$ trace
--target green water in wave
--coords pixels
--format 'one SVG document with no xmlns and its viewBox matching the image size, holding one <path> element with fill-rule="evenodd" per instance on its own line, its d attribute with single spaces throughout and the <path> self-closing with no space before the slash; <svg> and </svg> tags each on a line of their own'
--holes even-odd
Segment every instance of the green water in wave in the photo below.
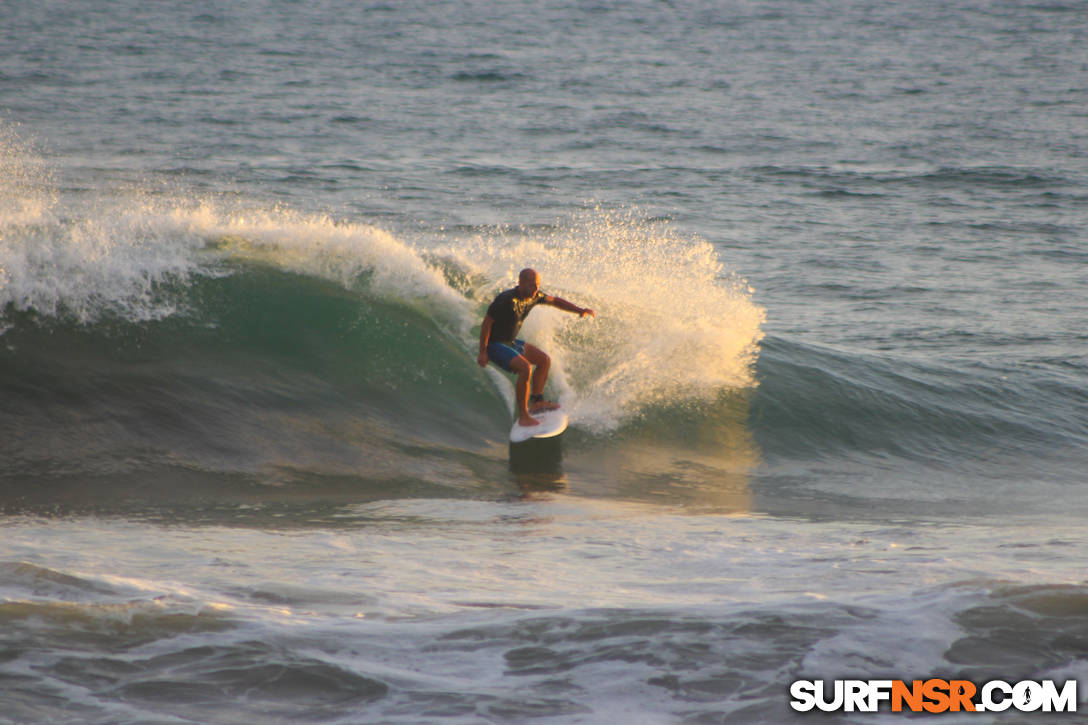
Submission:
<svg viewBox="0 0 1088 725">
<path fill-rule="evenodd" d="M 8 404 L 0 414 L 0 427 L 19 433 L 7 443 L 3 474 L 11 498 L 73 501 L 73 493 L 94 489 L 96 503 L 111 497 L 160 498 L 188 494 L 255 493 L 259 499 L 302 482 L 311 489 L 358 492 L 370 483 L 385 490 L 471 489 L 482 480 L 475 469 L 494 467 L 493 442 L 504 438 L 509 417 L 501 396 L 460 343 L 450 337 L 420 310 L 325 281 L 259 266 L 239 265 L 230 276 L 202 278 L 158 292 L 172 297 L 180 312 L 165 320 L 137 322 L 107 316 L 87 325 L 28 313 L 10 313 L 0 364 Z"/>
</svg>

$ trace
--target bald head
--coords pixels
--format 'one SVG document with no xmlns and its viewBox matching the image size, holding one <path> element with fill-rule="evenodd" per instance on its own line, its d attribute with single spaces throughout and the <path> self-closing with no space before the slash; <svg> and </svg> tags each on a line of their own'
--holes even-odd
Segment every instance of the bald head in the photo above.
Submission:
<svg viewBox="0 0 1088 725">
<path fill-rule="evenodd" d="M 519 297 L 524 298 L 532 297 L 539 290 L 540 284 L 540 274 L 533 269 L 529 268 L 525 268 L 519 273 L 518 290 Z"/>
</svg>

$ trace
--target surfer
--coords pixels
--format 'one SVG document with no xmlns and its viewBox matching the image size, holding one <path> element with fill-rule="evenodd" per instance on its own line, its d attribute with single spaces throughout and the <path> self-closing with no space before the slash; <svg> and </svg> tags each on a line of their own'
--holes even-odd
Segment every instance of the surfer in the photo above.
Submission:
<svg viewBox="0 0 1088 725">
<path fill-rule="evenodd" d="M 539 423 L 531 414 L 560 407 L 556 403 L 544 400 L 543 393 L 550 367 L 550 357 L 540 349 L 517 338 L 517 333 L 532 308 L 539 304 L 549 305 L 582 317 L 596 315 L 592 309 L 580 307 L 561 298 L 548 295 L 540 291 L 540 274 L 527 267 L 520 272 L 517 287 L 500 293 L 490 305 L 481 325 L 478 364 L 484 368 L 489 361 L 518 376 L 516 384 L 518 423 L 523 426 L 533 426 Z"/>
</svg>

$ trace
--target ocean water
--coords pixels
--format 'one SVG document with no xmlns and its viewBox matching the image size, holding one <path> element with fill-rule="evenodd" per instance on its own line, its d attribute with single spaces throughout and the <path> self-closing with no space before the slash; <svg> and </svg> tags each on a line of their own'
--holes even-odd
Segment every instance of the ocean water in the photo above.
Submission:
<svg viewBox="0 0 1088 725">
<path fill-rule="evenodd" d="M 5 3 L 0 30 L 0 723 L 786 723 L 812 720 L 789 709 L 789 683 L 799 679 L 1079 680 L 1081 713 L 1044 719 L 1076 723 L 1088 710 L 1088 498 L 1088 52 L 1088 8 L 1080 0 L 547 2 L 63 2 Z M 572 428 L 555 444 L 510 450 L 511 381 L 475 363 L 477 327 L 488 302 L 527 265 L 540 270 L 545 290 L 597 310 L 594 320 L 538 308 L 523 331 L 554 358 L 549 392 L 571 410 Z M 1015 712 L 941 716 L 945 723 L 1022 723 L 1042 718 Z M 897 723 L 906 716 L 889 712 L 816 715 L 827 723 Z"/>
</svg>

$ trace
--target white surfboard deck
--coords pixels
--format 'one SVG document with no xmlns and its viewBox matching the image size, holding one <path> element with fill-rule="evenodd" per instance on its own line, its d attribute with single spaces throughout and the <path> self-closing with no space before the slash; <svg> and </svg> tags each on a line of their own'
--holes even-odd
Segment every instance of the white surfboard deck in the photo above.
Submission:
<svg viewBox="0 0 1088 725">
<path fill-rule="evenodd" d="M 565 431 L 569 422 L 568 416 L 562 408 L 535 413 L 531 416 L 538 420 L 539 424 L 535 426 L 521 426 L 515 421 L 512 427 L 509 438 L 511 443 L 521 443 L 533 438 L 547 438 L 557 436 Z"/>
</svg>

